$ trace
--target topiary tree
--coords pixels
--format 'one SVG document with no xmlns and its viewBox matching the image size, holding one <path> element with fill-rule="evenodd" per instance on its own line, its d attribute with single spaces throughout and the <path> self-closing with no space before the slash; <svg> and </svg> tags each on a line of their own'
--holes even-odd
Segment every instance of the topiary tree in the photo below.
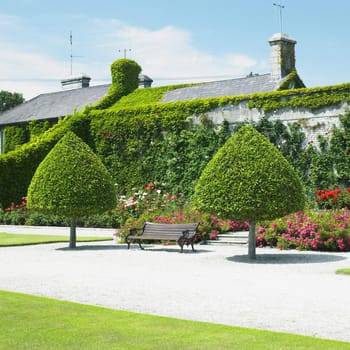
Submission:
<svg viewBox="0 0 350 350">
<path fill-rule="evenodd" d="M 116 199 L 115 192 L 112 180 L 107 170 L 100 160 L 87 145 L 77 136 L 73 132 L 69 131 L 51 150 L 39 165 L 33 177 L 28 189 L 28 195 L 27 204 L 28 208 L 34 209 L 40 211 L 55 213 L 70 218 L 71 222 L 69 247 L 74 248 L 76 245 L 76 223 L 78 218 L 85 215 L 101 213 L 111 209 L 116 203 Z"/>
<path fill-rule="evenodd" d="M 193 198 L 194 207 L 215 214 L 220 217 L 233 219 L 239 221 L 248 221 L 250 224 L 248 256 L 254 260 L 256 243 L 255 238 L 255 228 L 257 220 L 271 220 L 303 209 L 305 202 L 305 197 L 301 183 L 295 171 L 274 145 L 251 126 L 243 126 L 230 138 L 207 165 L 203 171 L 195 187 Z"/>
<path fill-rule="evenodd" d="M 94 107 L 100 109 L 108 108 L 118 101 L 122 97 L 127 95 L 133 91 L 138 88 L 139 80 L 139 75 L 141 71 L 141 67 L 134 61 L 129 59 L 123 58 L 125 59 L 119 59 L 112 63 L 111 67 L 112 83 L 107 95 Z"/>
</svg>

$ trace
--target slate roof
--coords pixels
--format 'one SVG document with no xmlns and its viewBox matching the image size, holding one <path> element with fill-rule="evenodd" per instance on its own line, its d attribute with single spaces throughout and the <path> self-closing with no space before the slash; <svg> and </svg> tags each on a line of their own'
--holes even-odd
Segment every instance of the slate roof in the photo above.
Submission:
<svg viewBox="0 0 350 350">
<path fill-rule="evenodd" d="M 41 120 L 52 119 L 65 116 L 71 114 L 76 110 L 77 111 L 83 109 L 86 105 L 90 105 L 98 102 L 107 92 L 111 84 L 102 85 L 89 87 L 69 90 L 64 90 L 52 93 L 41 94 L 26 102 L 0 114 L 0 126 L 15 124 L 19 123 L 28 122 L 31 120 Z"/>
<path fill-rule="evenodd" d="M 277 90 L 283 81 L 283 80 L 277 82 L 272 80 L 270 74 L 265 74 L 261 75 L 248 76 L 243 78 L 226 80 L 210 82 L 193 86 L 173 90 L 166 93 L 161 102 L 172 102 L 202 98 L 218 97 L 223 96 L 232 96 L 255 93 L 262 92 L 268 92 Z"/>
</svg>

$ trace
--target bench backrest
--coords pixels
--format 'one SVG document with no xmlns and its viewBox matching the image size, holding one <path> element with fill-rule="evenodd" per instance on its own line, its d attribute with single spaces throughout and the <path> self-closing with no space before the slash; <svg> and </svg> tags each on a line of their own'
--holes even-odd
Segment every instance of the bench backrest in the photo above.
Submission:
<svg viewBox="0 0 350 350">
<path fill-rule="evenodd" d="M 145 222 L 143 229 L 143 234 L 155 234 L 153 235 L 162 234 L 177 234 L 182 235 L 184 231 L 189 231 L 189 236 L 191 237 L 195 235 L 196 234 L 199 223 L 179 224 L 164 224 L 148 222 Z"/>
</svg>

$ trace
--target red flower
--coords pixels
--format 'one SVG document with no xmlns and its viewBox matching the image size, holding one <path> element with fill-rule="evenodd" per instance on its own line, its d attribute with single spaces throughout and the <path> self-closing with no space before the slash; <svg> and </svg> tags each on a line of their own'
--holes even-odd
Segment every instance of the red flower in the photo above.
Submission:
<svg viewBox="0 0 350 350">
<path fill-rule="evenodd" d="M 152 182 L 148 183 L 148 185 L 146 186 L 146 190 L 149 191 L 154 187 L 154 183 Z"/>
</svg>

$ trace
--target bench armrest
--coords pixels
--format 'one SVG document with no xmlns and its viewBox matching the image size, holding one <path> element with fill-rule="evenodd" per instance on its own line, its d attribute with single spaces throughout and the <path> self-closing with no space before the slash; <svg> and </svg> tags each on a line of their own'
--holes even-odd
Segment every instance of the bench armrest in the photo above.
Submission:
<svg viewBox="0 0 350 350">
<path fill-rule="evenodd" d="M 129 235 L 135 235 L 137 232 L 143 230 L 140 228 L 130 228 L 129 231 Z"/>
<path fill-rule="evenodd" d="M 189 230 L 186 230 L 182 231 L 182 234 L 184 238 L 188 239 L 190 234 L 190 231 Z"/>
</svg>

